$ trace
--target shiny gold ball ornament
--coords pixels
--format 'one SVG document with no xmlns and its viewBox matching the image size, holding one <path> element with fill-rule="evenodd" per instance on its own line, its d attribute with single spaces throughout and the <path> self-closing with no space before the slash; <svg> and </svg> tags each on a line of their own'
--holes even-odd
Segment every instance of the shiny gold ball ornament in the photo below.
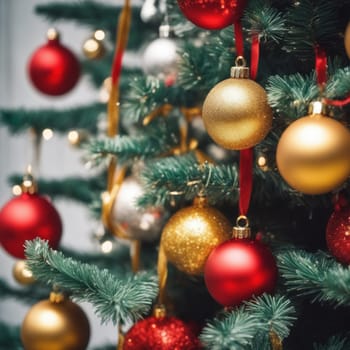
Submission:
<svg viewBox="0 0 350 350">
<path fill-rule="evenodd" d="M 103 41 L 105 37 L 105 34 L 103 30 L 96 30 L 93 35 L 84 42 L 83 47 L 83 52 L 86 58 L 93 60 L 96 60 L 102 58 L 105 54 L 106 50 Z"/>
<path fill-rule="evenodd" d="M 346 28 L 344 38 L 344 43 L 346 52 L 349 59 L 350 59 L 350 22 L 349 22 Z"/>
<path fill-rule="evenodd" d="M 82 309 L 77 305 L 61 294 L 57 293 L 51 293 L 49 300 L 45 300 L 38 303 L 33 306 L 26 315 L 21 328 L 21 339 L 25 350 L 85 350 L 88 344 L 90 335 L 90 328 L 88 320 Z"/>
<path fill-rule="evenodd" d="M 161 243 L 168 261 L 175 265 L 180 270 L 191 275 L 199 275 L 203 273 L 205 263 L 212 250 L 217 246 L 230 238 L 232 229 L 229 221 L 221 212 L 207 204 L 207 200 L 203 197 L 197 197 L 194 201 L 193 205 L 181 209 L 172 216 L 164 227 L 161 238 Z"/>
<path fill-rule="evenodd" d="M 310 107 L 310 112 L 307 116 L 300 118 L 292 123 L 283 133 L 279 141 L 277 148 L 276 160 L 278 169 L 281 175 L 291 187 L 303 193 L 314 195 L 326 193 L 335 189 L 341 185 L 350 175 L 350 133 L 348 129 L 339 122 L 329 117 L 324 114 L 324 105 L 320 102 L 313 102 Z"/>
<path fill-rule="evenodd" d="M 25 260 L 18 260 L 14 265 L 12 270 L 14 279 L 20 284 L 23 285 L 30 285 L 34 283 L 35 279 L 31 270 L 27 267 L 26 262 Z"/>
<path fill-rule="evenodd" d="M 272 110 L 268 104 L 266 92 L 261 86 L 249 78 L 249 68 L 245 66 L 245 62 L 242 57 L 238 57 L 236 61 L 236 66 L 231 68 L 231 78 L 222 81 L 215 85 L 209 93 L 206 98 L 203 105 L 202 115 L 205 127 L 209 135 L 216 143 L 224 148 L 232 150 L 239 150 L 252 147 L 262 141 L 270 130 L 272 123 Z"/>
</svg>

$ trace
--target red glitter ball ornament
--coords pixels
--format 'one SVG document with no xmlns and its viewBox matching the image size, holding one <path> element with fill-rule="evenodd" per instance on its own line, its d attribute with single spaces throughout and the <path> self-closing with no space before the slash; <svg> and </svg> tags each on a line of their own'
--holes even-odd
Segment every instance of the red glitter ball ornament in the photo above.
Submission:
<svg viewBox="0 0 350 350">
<path fill-rule="evenodd" d="M 275 259 L 270 251 L 265 244 L 257 240 L 243 239 L 232 239 L 221 244 L 212 251 L 207 260 L 205 267 L 204 275 L 206 287 L 213 298 L 219 303 L 225 306 L 234 306 L 238 305 L 243 301 L 262 294 L 266 292 L 269 293 L 273 291 L 276 283 L 278 273 Z"/>
<path fill-rule="evenodd" d="M 178 4 L 180 9 L 186 18 L 193 23 L 198 26 L 205 29 L 214 30 L 222 29 L 232 24 L 241 17 L 245 6 L 246 0 L 209 0 L 205 1 L 199 0 L 178 0 Z"/>
<path fill-rule="evenodd" d="M 0 212 L 0 243 L 6 251 L 14 257 L 23 259 L 25 258 L 24 249 L 24 244 L 26 240 L 31 240 L 37 237 L 48 240 L 50 247 L 57 248 L 62 234 L 62 223 L 59 214 L 50 202 L 46 198 L 35 193 L 24 193 L 12 199 L 4 205 Z"/>
<path fill-rule="evenodd" d="M 48 39 L 47 43 L 36 50 L 31 57 L 28 66 L 28 73 L 31 81 L 36 88 L 41 92 L 48 95 L 57 96 L 62 95 L 70 91 L 76 84 L 80 76 L 80 66 L 78 60 L 71 50 L 64 46 L 60 43 L 58 33 L 51 29 L 48 33 Z"/>
<path fill-rule="evenodd" d="M 128 332 L 125 337 L 123 350 L 197 350 L 201 349 L 200 343 L 191 326 L 177 318 L 165 316 L 166 317 L 159 317 L 151 316 L 135 324 Z"/>
<path fill-rule="evenodd" d="M 335 211 L 331 215 L 327 225 L 326 232 L 326 239 L 328 248 L 332 255 L 340 262 L 347 265 L 350 265 L 350 206 L 348 205 L 343 207 L 336 207 Z"/>
</svg>

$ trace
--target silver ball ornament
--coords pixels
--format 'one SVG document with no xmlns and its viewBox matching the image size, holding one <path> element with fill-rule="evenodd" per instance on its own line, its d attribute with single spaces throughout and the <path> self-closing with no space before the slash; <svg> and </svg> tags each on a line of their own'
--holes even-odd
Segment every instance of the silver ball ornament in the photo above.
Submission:
<svg viewBox="0 0 350 350">
<path fill-rule="evenodd" d="M 166 215 L 164 209 L 159 207 L 142 209 L 137 206 L 137 199 L 142 196 L 144 192 L 142 185 L 133 175 L 125 178 L 119 189 L 113 204 L 110 214 L 110 220 L 112 224 L 118 231 L 122 231 L 123 236 L 132 239 L 144 241 L 153 241 L 159 238 L 161 231 L 166 220 Z"/>
<path fill-rule="evenodd" d="M 160 28 L 160 37 L 152 41 L 146 48 L 142 56 L 142 67 L 145 74 L 154 76 L 158 78 L 166 81 L 170 79 L 176 79 L 177 73 L 177 68 L 179 57 L 177 52 L 178 48 L 176 40 L 170 37 L 168 32 L 165 31 L 171 29 Z"/>
</svg>

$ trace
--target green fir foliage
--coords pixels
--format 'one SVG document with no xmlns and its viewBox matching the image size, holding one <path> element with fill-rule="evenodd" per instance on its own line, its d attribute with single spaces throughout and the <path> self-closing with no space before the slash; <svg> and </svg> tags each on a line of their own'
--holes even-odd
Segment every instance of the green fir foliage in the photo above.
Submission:
<svg viewBox="0 0 350 350">
<path fill-rule="evenodd" d="M 174 132 L 179 128 L 177 127 L 178 121 L 174 118 L 168 118 L 164 120 L 160 118 L 148 126 L 137 130 L 134 135 L 119 135 L 112 139 L 110 138 L 101 138 L 91 141 L 89 145 L 90 151 L 93 155 L 90 159 L 93 163 L 97 164 L 108 155 L 118 156 L 118 163 L 133 162 L 137 159 L 145 159 L 159 156 L 171 151 L 171 150 L 178 142 L 178 132 Z"/>
<path fill-rule="evenodd" d="M 105 105 L 98 103 L 94 103 L 94 104 L 62 110 L 43 109 L 37 110 L 27 110 L 23 109 L 17 110 L 10 110 L 4 109 L 0 110 L 0 124 L 7 126 L 12 133 L 19 133 L 32 129 L 39 134 L 46 128 L 50 128 L 59 133 L 65 133 L 72 129 L 83 129 L 94 134 L 97 132 L 97 126 L 100 113 L 105 111 Z"/>
<path fill-rule="evenodd" d="M 151 272 L 144 272 L 119 278 L 106 269 L 101 270 L 95 266 L 82 263 L 66 257 L 60 252 L 50 249 L 47 242 L 38 239 L 32 241 L 27 241 L 25 250 L 27 258 L 27 262 L 28 266 L 32 271 L 35 277 L 48 284 L 69 291 L 70 295 L 76 300 L 89 302 L 94 306 L 96 314 L 101 318 L 101 322 L 111 321 L 115 324 L 119 323 L 123 324 L 134 322 L 149 312 L 153 302 L 156 297 L 158 292 L 157 277 Z"/>
<path fill-rule="evenodd" d="M 101 175 L 94 178 L 72 177 L 67 177 L 63 179 L 59 179 L 51 180 L 40 178 L 36 180 L 40 194 L 44 194 L 49 195 L 52 199 L 61 198 L 69 199 L 89 205 L 97 199 L 104 188 L 104 184 L 105 178 Z M 22 183 L 23 176 L 19 175 L 12 175 L 8 181 L 11 185 L 18 185 Z"/>
<path fill-rule="evenodd" d="M 345 350 L 350 349 L 350 338 L 348 338 L 342 336 L 339 335 L 331 337 L 325 344 L 314 344 L 313 349 L 314 350 Z"/>
<path fill-rule="evenodd" d="M 281 340 L 288 336 L 291 328 L 295 319 L 295 310 L 291 303 L 291 301 L 283 296 L 275 296 L 263 295 L 232 311 L 224 313 L 213 320 L 204 328 L 201 334 L 201 339 L 203 343 L 208 349 L 215 350 L 234 350 L 263 349 L 255 346 L 261 342 L 262 338 L 268 338 L 271 331 L 274 332 Z"/>
<path fill-rule="evenodd" d="M 288 289 L 300 296 L 309 296 L 313 302 L 327 302 L 337 306 L 350 306 L 350 267 L 345 267 L 338 263 L 331 257 L 322 252 L 314 254 L 301 250 L 293 250 L 291 249 L 278 254 L 278 261 L 279 271 L 281 275 L 285 280 L 285 284 Z"/>
<path fill-rule="evenodd" d="M 116 25 L 121 9 L 121 5 L 104 4 L 96 1 L 86 1 L 82 6 L 81 2 L 62 3 L 56 2 L 49 3 L 36 6 L 35 10 L 37 14 L 43 16 L 47 19 L 54 22 L 61 21 L 73 21 L 86 26 L 94 30 L 99 29 L 105 30 L 109 34 L 109 38 L 114 44 L 116 33 Z M 148 40 L 156 35 L 157 26 L 143 23 L 140 17 L 140 8 L 135 6 L 132 10 L 132 26 L 133 30 L 130 33 L 128 44 L 128 49 L 135 49 L 139 47 L 140 40 L 143 41 Z"/>
</svg>

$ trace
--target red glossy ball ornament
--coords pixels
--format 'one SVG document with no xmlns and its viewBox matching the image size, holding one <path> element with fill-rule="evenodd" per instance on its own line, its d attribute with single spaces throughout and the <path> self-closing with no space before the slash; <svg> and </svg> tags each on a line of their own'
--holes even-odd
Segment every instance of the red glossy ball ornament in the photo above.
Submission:
<svg viewBox="0 0 350 350">
<path fill-rule="evenodd" d="M 136 323 L 128 332 L 125 337 L 123 350 L 144 350 L 148 349 L 157 350 L 197 350 L 201 349 L 200 343 L 193 330 L 192 326 L 175 317 L 158 317 L 152 316 Z"/>
<path fill-rule="evenodd" d="M 332 214 L 328 222 L 326 230 L 326 239 L 328 248 L 332 255 L 340 262 L 347 265 L 350 265 L 350 206 L 348 205 L 341 208 L 337 208 Z"/>
<path fill-rule="evenodd" d="M 50 246 L 55 249 L 58 245 L 62 234 L 62 223 L 59 215 L 57 211 L 49 201 L 44 197 L 36 193 L 24 193 L 12 199 L 4 205 L 0 212 L 0 243 L 5 250 L 11 255 L 17 258 L 25 259 L 24 248 L 24 244 L 26 240 L 31 240 L 38 237 L 48 241 Z"/>
<path fill-rule="evenodd" d="M 42 93 L 53 96 L 60 96 L 70 91 L 76 84 L 80 76 L 80 66 L 78 60 L 71 50 L 60 43 L 58 33 L 51 29 L 48 33 L 48 39 L 47 43 L 36 50 L 31 57 L 28 66 L 28 73 L 31 81 L 36 88 Z"/>
<path fill-rule="evenodd" d="M 241 17 L 245 6 L 246 0 L 209 0 L 205 1 L 199 0 L 178 0 L 178 4 L 180 9 L 186 18 L 193 23 L 198 26 L 205 29 L 214 30 L 222 29 L 232 24 Z"/>
<path fill-rule="evenodd" d="M 277 268 L 275 259 L 269 249 L 261 241 L 246 239 L 238 239 L 234 238 L 221 244 L 212 251 L 206 263 L 204 275 L 206 287 L 213 298 L 219 303 L 225 306 L 237 306 L 243 301 L 262 294 L 273 292 L 277 278 Z"/>
</svg>

